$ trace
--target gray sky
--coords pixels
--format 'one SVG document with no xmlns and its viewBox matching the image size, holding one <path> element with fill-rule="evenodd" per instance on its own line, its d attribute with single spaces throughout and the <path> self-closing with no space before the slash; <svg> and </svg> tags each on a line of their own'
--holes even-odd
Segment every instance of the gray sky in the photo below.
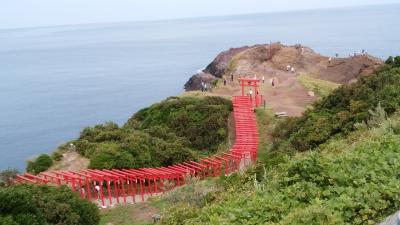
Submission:
<svg viewBox="0 0 400 225">
<path fill-rule="evenodd" d="M 104 22 L 126 21 L 151 20 L 192 17 L 197 17 L 221 15 L 239 14 L 291 10 L 297 10 L 317 8 L 325 8 L 375 4 L 396 3 L 400 3 L 400 0 L 0 0 L 0 28 L 8 28 L 73 24 L 78 24 Z"/>
</svg>

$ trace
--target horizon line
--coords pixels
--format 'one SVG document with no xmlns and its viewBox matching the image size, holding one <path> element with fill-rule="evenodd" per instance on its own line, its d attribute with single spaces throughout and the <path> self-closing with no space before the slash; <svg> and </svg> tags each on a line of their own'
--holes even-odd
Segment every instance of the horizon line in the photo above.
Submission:
<svg viewBox="0 0 400 225">
<path fill-rule="evenodd" d="M 168 21 L 191 20 L 211 18 L 227 17 L 236 16 L 256 15 L 267 14 L 272 14 L 283 13 L 298 12 L 319 11 L 339 9 L 347 9 L 363 7 L 379 6 L 400 5 L 400 3 L 384 3 L 382 4 L 367 4 L 351 6 L 324 7 L 311 8 L 305 9 L 281 10 L 268 11 L 262 12 L 243 13 L 233 14 L 225 14 L 205 16 L 182 17 L 170 18 L 134 20 L 128 20 L 106 21 L 93 22 L 81 23 L 69 23 L 54 25 L 45 25 L 29 26 L 11 27 L 1 28 L 0 26 L 0 31 L 22 30 L 27 29 L 32 29 L 51 28 L 60 27 L 79 26 L 83 26 L 101 24 L 106 24 L 129 23 L 138 23 L 155 22 Z"/>
</svg>

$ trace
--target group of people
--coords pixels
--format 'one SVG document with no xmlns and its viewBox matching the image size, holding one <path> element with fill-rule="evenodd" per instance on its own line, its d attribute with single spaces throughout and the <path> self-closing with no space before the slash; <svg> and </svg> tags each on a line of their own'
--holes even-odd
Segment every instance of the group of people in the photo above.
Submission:
<svg viewBox="0 0 400 225">
<path fill-rule="evenodd" d="M 355 57 L 359 55 L 366 55 L 368 54 L 366 50 L 364 49 L 362 49 L 358 54 L 355 50 L 353 53 L 349 53 L 349 56 L 350 58 Z M 339 53 L 336 52 L 334 58 L 339 58 Z M 329 64 L 332 61 L 333 57 L 329 57 L 328 62 L 329 60 Z"/>
<path fill-rule="evenodd" d="M 234 80 L 234 76 L 232 72 L 230 75 L 230 79 L 232 83 Z M 224 78 L 223 83 L 225 87 L 227 83 L 227 80 Z"/>
<path fill-rule="evenodd" d="M 201 91 L 203 92 L 207 92 L 209 88 L 207 84 L 203 80 L 201 83 Z M 275 78 L 276 77 L 274 77 L 269 80 L 269 81 L 272 87 L 274 88 L 276 83 Z M 230 81 L 233 82 L 234 80 L 234 76 L 232 72 L 230 75 Z M 228 81 L 227 80 L 226 78 L 223 78 L 223 85 L 226 86 Z M 253 91 L 251 88 L 248 93 L 248 95 L 252 96 L 253 95 Z M 265 81 L 265 76 L 262 76 L 261 79 L 261 81 L 264 85 Z M 242 78 L 239 74 L 238 79 L 237 77 L 239 84 Z M 294 68 L 289 66 L 291 71 L 294 72 Z M 254 75 L 254 79 L 257 79 L 257 75 Z"/>
<path fill-rule="evenodd" d="M 289 71 L 293 73 L 295 72 L 295 68 L 293 66 L 289 65 L 286 66 L 286 71 L 289 72 Z"/>
</svg>

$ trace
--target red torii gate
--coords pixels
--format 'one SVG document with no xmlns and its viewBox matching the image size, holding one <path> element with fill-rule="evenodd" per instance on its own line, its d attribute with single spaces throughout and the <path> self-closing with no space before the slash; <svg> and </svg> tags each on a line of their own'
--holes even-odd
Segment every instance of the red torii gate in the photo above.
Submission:
<svg viewBox="0 0 400 225">
<path fill-rule="evenodd" d="M 101 170 L 85 169 L 78 172 L 68 171 L 54 171 L 44 172 L 37 175 L 32 175 L 27 173 L 16 176 L 15 183 L 28 183 L 40 185 L 46 184 L 51 185 L 68 185 L 74 192 L 78 192 L 81 198 L 100 200 L 99 204 L 103 207 L 111 206 L 116 203 L 121 203 L 121 197 L 123 203 L 127 203 L 128 197 L 132 196 L 132 203 L 136 203 L 135 196 L 140 196 L 143 202 L 146 195 L 151 195 L 165 192 L 190 182 L 189 176 L 203 178 L 219 176 L 223 174 L 228 175 L 241 169 L 248 166 L 247 161 L 255 163 L 257 159 L 258 139 L 258 134 L 255 115 L 253 111 L 253 100 L 247 96 L 237 96 L 232 98 L 233 112 L 235 123 L 236 140 L 229 152 L 203 158 L 198 161 L 200 162 L 190 161 L 164 167 L 132 169 L 107 169 Z M 251 80 L 257 88 L 258 79 L 243 79 L 243 82 Z M 256 106 L 259 103 L 256 98 Z M 258 95 L 256 87 L 255 94 Z M 242 88 L 244 94 L 244 84 Z M 172 186 L 166 186 L 167 183 Z"/>
<path fill-rule="evenodd" d="M 254 103 L 256 107 L 260 106 L 262 101 L 262 95 L 259 95 L 258 89 L 259 85 L 259 82 L 262 80 L 255 78 L 239 78 L 239 81 L 241 86 L 241 90 L 242 96 L 245 96 L 245 87 L 254 87 L 254 93 L 250 95 L 251 100 L 252 102 L 254 97 Z"/>
</svg>

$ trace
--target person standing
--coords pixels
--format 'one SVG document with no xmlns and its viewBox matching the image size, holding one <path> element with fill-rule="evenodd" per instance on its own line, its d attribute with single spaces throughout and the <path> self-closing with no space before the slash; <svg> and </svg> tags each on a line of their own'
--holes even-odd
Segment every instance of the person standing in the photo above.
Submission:
<svg viewBox="0 0 400 225">
<path fill-rule="evenodd" d="M 265 77 L 263 75 L 262 77 L 262 83 L 266 82 L 265 81 Z"/>
<path fill-rule="evenodd" d="M 274 89 L 275 83 L 275 78 L 273 76 L 271 84 Z"/>
<path fill-rule="evenodd" d="M 205 82 L 204 87 L 204 91 L 207 92 L 207 84 Z"/>
<path fill-rule="evenodd" d="M 252 89 L 249 89 L 249 95 L 251 99 L 253 93 Z"/>
<path fill-rule="evenodd" d="M 100 199 L 100 186 L 97 184 L 96 183 L 95 189 L 97 193 L 97 198 Z"/>
<path fill-rule="evenodd" d="M 224 86 L 226 86 L 226 82 L 227 82 L 225 78 L 224 77 L 224 81 L 222 82 L 224 82 Z"/>
<path fill-rule="evenodd" d="M 231 80 L 233 83 L 234 80 L 233 73 L 231 73 Z"/>
</svg>

